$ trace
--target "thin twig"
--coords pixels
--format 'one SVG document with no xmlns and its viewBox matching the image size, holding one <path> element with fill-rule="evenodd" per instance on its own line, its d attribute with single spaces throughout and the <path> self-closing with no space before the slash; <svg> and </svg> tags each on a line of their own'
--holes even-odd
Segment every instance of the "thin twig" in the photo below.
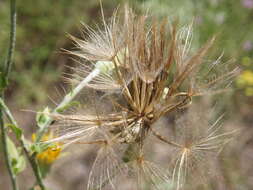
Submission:
<svg viewBox="0 0 253 190">
<path fill-rule="evenodd" d="M 15 47 L 16 31 L 16 0 L 11 0 L 10 3 L 10 39 L 8 53 L 7 58 L 5 62 L 5 69 L 3 73 L 5 79 L 7 83 L 9 75 L 9 74 L 11 70 L 12 64 L 13 55 Z M 7 136 L 6 131 L 4 125 L 3 116 L 3 112 L 1 107 L 0 114 L 0 125 L 2 133 L 1 137 L 3 137 L 1 139 L 3 147 L 4 155 L 8 171 L 11 179 L 12 185 L 13 190 L 19 190 L 18 185 L 16 180 L 16 176 L 13 171 L 11 165 L 11 161 L 9 155 L 7 144 Z M 0 97 L 3 97 L 4 93 L 3 89 L 0 93 Z"/>
<path fill-rule="evenodd" d="M 0 105 L 1 111 L 2 109 L 5 113 L 8 119 L 11 123 L 17 127 L 18 127 L 17 123 L 11 113 L 9 109 L 4 102 L 2 98 L 0 98 Z"/>
<path fill-rule="evenodd" d="M 45 190 L 45 187 L 43 183 L 41 173 L 38 164 L 34 155 L 30 155 L 28 149 L 26 147 L 23 135 L 19 138 L 18 139 L 30 164 L 32 168 L 34 174 L 36 178 L 36 180 L 41 189 L 41 190 Z M 17 123 L 9 109 L 1 98 L 0 99 L 0 106 L 1 110 L 5 113 L 9 121 L 18 128 L 19 128 L 18 124 Z"/>
<path fill-rule="evenodd" d="M 43 183 L 42 177 L 39 166 L 36 159 L 36 155 L 35 154 L 30 156 L 28 151 L 25 148 L 24 150 L 26 155 L 29 161 L 33 171 L 36 178 L 37 183 L 40 187 L 41 190 L 45 190 L 46 189 Z"/>
<path fill-rule="evenodd" d="M 16 36 L 16 0 L 11 0 L 10 3 L 10 11 L 11 13 L 10 22 L 11 20 L 10 25 L 11 28 L 10 33 L 10 40 L 8 52 L 7 58 L 5 62 L 5 76 L 7 81 L 9 76 L 9 75 L 11 71 L 13 61 L 13 57 L 15 48 Z"/>
<path fill-rule="evenodd" d="M 14 190 L 18 190 L 18 187 L 15 174 L 14 173 L 11 166 L 11 161 L 8 153 L 7 142 L 7 138 L 4 126 L 3 118 L 3 114 L 1 109 L 0 112 L 0 125 L 2 133 L 1 138 L 3 149 L 4 156 L 8 171 L 10 176 L 13 189 Z"/>
</svg>

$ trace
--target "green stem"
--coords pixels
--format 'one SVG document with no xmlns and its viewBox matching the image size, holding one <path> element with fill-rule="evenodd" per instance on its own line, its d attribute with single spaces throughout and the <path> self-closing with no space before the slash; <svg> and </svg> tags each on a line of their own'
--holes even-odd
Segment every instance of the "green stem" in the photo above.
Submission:
<svg viewBox="0 0 253 190">
<path fill-rule="evenodd" d="M 7 58 L 5 64 L 5 75 L 7 81 L 9 76 L 9 75 L 11 71 L 13 59 L 14 52 L 15 48 L 16 34 L 16 0 L 11 0 L 10 3 L 10 10 L 11 14 L 10 21 L 10 40 L 8 52 Z"/>
<path fill-rule="evenodd" d="M 12 65 L 12 61 L 15 47 L 16 31 L 16 0 L 11 0 L 10 3 L 10 39 L 8 53 L 7 58 L 5 63 L 5 67 L 4 76 L 6 81 L 8 81 L 9 74 L 11 70 Z M 11 179 L 12 185 L 13 190 L 18 190 L 18 185 L 16 179 L 16 177 L 12 169 L 11 165 L 11 161 L 8 153 L 7 142 L 7 136 L 6 131 L 4 125 L 2 108 L 1 107 L 0 114 L 0 125 L 2 133 L 1 137 L 3 137 L 1 139 L 3 147 L 4 154 L 5 160 L 9 174 Z M 0 93 L 0 95 L 2 98 L 4 94 L 3 89 Z"/>
<path fill-rule="evenodd" d="M 46 189 L 43 183 L 42 177 L 39 166 L 36 159 L 36 155 L 34 155 L 30 156 L 28 151 L 25 151 L 26 155 L 27 156 L 33 171 L 36 178 L 37 183 L 40 187 L 41 190 L 45 190 Z"/>
<path fill-rule="evenodd" d="M 7 138 L 5 129 L 3 120 L 3 116 L 2 109 L 0 111 L 0 125 L 2 134 L 1 132 L 1 138 L 3 149 L 4 156 L 7 167 L 10 177 L 13 189 L 14 190 L 18 190 L 18 187 L 15 174 L 14 173 L 11 166 L 11 161 L 8 153 L 7 142 Z"/>
<path fill-rule="evenodd" d="M 2 109 L 5 113 L 9 121 L 14 125 L 18 127 L 17 123 L 11 113 L 9 109 L 4 102 L 2 98 L 0 98 L 0 105 L 1 111 Z"/>
<path fill-rule="evenodd" d="M 39 185 L 41 190 L 45 190 L 46 189 L 43 183 L 42 177 L 39 166 L 36 159 L 35 155 L 30 155 L 29 152 L 26 147 L 24 142 L 23 138 L 21 138 L 20 143 L 30 164 L 32 168 L 34 175 L 36 179 L 37 184 Z"/>
<path fill-rule="evenodd" d="M 24 137 L 22 134 L 21 138 L 18 138 L 19 141 L 31 166 L 34 174 L 36 178 L 37 184 L 40 186 L 41 190 L 45 190 L 45 187 L 43 183 L 41 174 L 40 169 L 36 160 L 35 155 L 30 155 L 29 152 L 26 147 Z M 3 110 L 5 113 L 9 121 L 14 125 L 19 128 L 17 123 L 10 111 L 9 109 L 1 98 L 0 99 L 0 103 L 1 111 Z"/>
</svg>

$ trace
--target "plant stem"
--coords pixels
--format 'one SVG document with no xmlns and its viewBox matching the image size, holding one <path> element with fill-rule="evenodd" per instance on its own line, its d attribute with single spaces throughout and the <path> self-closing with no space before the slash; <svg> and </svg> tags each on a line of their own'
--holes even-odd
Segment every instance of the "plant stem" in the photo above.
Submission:
<svg viewBox="0 0 253 190">
<path fill-rule="evenodd" d="M 14 125 L 18 127 L 17 123 L 11 113 L 9 109 L 4 102 L 2 98 L 0 98 L 0 107 L 2 111 L 2 108 L 5 113 L 9 121 Z"/>
<path fill-rule="evenodd" d="M 31 166 L 36 179 L 37 184 L 39 185 L 41 190 L 45 190 L 45 186 L 44 186 L 41 174 L 40 169 L 36 160 L 35 155 L 30 155 L 28 150 L 26 148 L 23 138 L 21 138 L 20 143 L 30 164 Z"/>
<path fill-rule="evenodd" d="M 41 190 L 45 190 L 45 187 L 43 183 L 42 178 L 39 167 L 36 160 L 35 155 L 30 155 L 29 152 L 26 147 L 24 137 L 23 135 L 18 139 L 30 164 L 32 168 L 34 174 L 36 178 L 37 184 L 40 186 Z M 1 98 L 0 99 L 0 107 L 2 112 L 2 109 L 5 113 L 9 121 L 14 125 L 19 128 L 17 123 L 10 111 L 9 109 Z"/>
<path fill-rule="evenodd" d="M 96 68 L 82 81 L 70 92 L 66 95 L 62 101 L 52 112 L 54 114 L 61 112 L 64 108 L 65 107 L 69 104 L 86 85 L 100 73 L 100 70 L 97 68 Z M 39 142 L 41 139 L 43 135 L 46 131 L 48 127 L 51 123 L 53 121 L 50 117 L 47 122 L 45 122 L 44 126 L 41 126 L 41 130 L 39 130 L 38 135 L 36 139 L 36 142 Z"/>
<path fill-rule="evenodd" d="M 5 64 L 5 75 L 7 81 L 9 76 L 9 75 L 11 71 L 13 59 L 14 52 L 15 48 L 16 34 L 16 0 L 11 0 L 10 3 L 10 10 L 11 14 L 10 21 L 10 40 L 8 52 L 7 58 Z"/>
<path fill-rule="evenodd" d="M 57 113 L 74 99 L 79 92 L 95 77 L 100 73 L 100 70 L 96 68 L 95 68 L 90 74 L 74 88 L 74 90 L 67 94 L 59 105 L 54 109 L 53 113 Z"/>
<path fill-rule="evenodd" d="M 3 113 L 1 109 L 0 112 L 0 125 L 2 134 L 1 132 L 1 138 L 3 149 L 4 156 L 8 171 L 10 175 L 11 182 L 12 184 L 13 190 L 18 190 L 18 187 L 15 174 L 14 173 L 11 166 L 11 161 L 8 153 L 7 142 L 7 138 L 5 129 L 3 119 Z"/>
<path fill-rule="evenodd" d="M 5 69 L 3 73 L 5 78 L 6 82 L 8 81 L 9 74 L 11 70 L 12 65 L 12 61 L 15 47 L 16 31 L 16 0 L 11 0 L 10 3 L 10 39 L 8 53 L 7 58 L 5 62 Z M 8 153 L 7 140 L 7 136 L 6 131 L 4 125 L 2 108 L 1 107 L 0 114 L 0 125 L 2 133 L 1 138 L 2 143 L 3 147 L 4 154 L 5 160 L 9 174 L 11 179 L 12 185 L 13 190 L 18 190 L 18 183 L 17 185 L 16 177 L 12 169 L 11 165 L 11 161 Z M 3 97 L 4 94 L 3 89 L 0 93 L 0 97 Z"/>
<path fill-rule="evenodd" d="M 40 169 L 35 156 L 37 155 L 32 155 L 30 156 L 28 151 L 25 148 L 24 150 L 26 155 L 29 161 L 33 171 L 36 178 L 37 183 L 40 187 L 41 190 L 45 190 L 46 189 L 43 183 L 42 177 L 41 174 Z"/>
</svg>

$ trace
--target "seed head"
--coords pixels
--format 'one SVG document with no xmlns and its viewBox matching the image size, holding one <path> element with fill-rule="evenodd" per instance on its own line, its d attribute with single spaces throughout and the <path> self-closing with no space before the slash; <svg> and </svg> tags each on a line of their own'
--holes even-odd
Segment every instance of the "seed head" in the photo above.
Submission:
<svg viewBox="0 0 253 190">
<path fill-rule="evenodd" d="M 175 142 L 168 140 L 159 134 L 154 127 L 154 123 L 167 114 L 187 108 L 191 104 L 193 97 L 213 93 L 221 92 L 219 86 L 223 89 L 229 84 L 237 69 L 230 71 L 210 77 L 210 73 L 215 71 L 214 67 L 218 65 L 221 58 L 207 66 L 208 62 L 204 59 L 216 38 L 212 38 L 193 54 L 190 50 L 192 39 L 192 25 L 179 29 L 177 22 L 160 21 L 147 15 L 139 16 L 135 15 L 131 9 L 126 6 L 123 14 L 116 10 L 108 25 L 103 18 L 103 29 L 94 30 L 86 27 L 88 37 L 83 40 L 72 37 L 76 44 L 78 50 L 71 53 L 77 56 L 80 65 L 71 81 L 80 82 L 94 69 L 99 69 L 99 74 L 86 86 L 102 93 L 110 91 L 109 95 L 103 96 L 103 100 L 109 100 L 108 109 L 100 115 L 99 111 L 89 114 L 52 114 L 51 116 L 56 122 L 51 126 L 52 130 L 57 131 L 57 138 L 48 142 L 60 142 L 66 144 L 76 143 L 98 145 L 100 148 L 89 178 L 88 190 L 99 189 L 108 184 L 114 187 L 114 178 L 124 171 L 126 167 L 131 170 L 137 175 L 137 179 L 143 179 L 143 177 L 157 189 L 163 189 L 157 183 L 169 183 L 168 175 L 161 170 L 159 166 L 146 159 L 144 147 L 149 135 L 151 135 L 177 149 L 172 177 L 176 183 L 177 189 L 182 186 L 190 170 L 194 167 L 198 168 L 200 162 L 195 163 L 198 158 L 204 156 L 209 152 L 217 149 L 224 144 L 224 137 L 230 136 L 230 133 L 217 134 L 216 124 L 208 129 L 206 133 L 193 136 L 187 132 L 193 132 L 197 127 L 192 131 L 188 131 L 191 125 L 185 127 L 187 138 L 179 142 Z M 204 75 L 200 75 L 203 67 L 208 68 Z M 96 109 L 103 109 L 102 107 L 97 105 Z M 96 171 L 101 171 L 99 175 Z"/>
</svg>

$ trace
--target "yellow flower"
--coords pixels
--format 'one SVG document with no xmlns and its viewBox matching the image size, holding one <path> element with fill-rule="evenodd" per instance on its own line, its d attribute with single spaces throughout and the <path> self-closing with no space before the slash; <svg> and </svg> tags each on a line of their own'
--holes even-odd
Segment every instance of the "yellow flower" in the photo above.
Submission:
<svg viewBox="0 0 253 190">
<path fill-rule="evenodd" d="M 57 160 L 60 155 L 61 151 L 62 151 L 61 144 L 59 143 L 53 143 L 53 144 L 49 146 L 46 150 L 38 154 L 37 153 L 36 159 L 37 159 L 39 163 L 47 164 L 48 165 L 52 164 L 55 160 Z M 54 137 L 52 133 L 48 133 L 44 135 L 43 134 L 42 141 L 47 141 L 53 138 Z M 32 134 L 32 140 L 34 141 L 36 138 L 36 134 Z"/>
<path fill-rule="evenodd" d="M 250 85 L 248 86 L 253 86 L 253 72 L 249 70 L 244 71 L 238 78 L 237 81 L 237 85 L 240 87 L 246 86 Z"/>
</svg>

